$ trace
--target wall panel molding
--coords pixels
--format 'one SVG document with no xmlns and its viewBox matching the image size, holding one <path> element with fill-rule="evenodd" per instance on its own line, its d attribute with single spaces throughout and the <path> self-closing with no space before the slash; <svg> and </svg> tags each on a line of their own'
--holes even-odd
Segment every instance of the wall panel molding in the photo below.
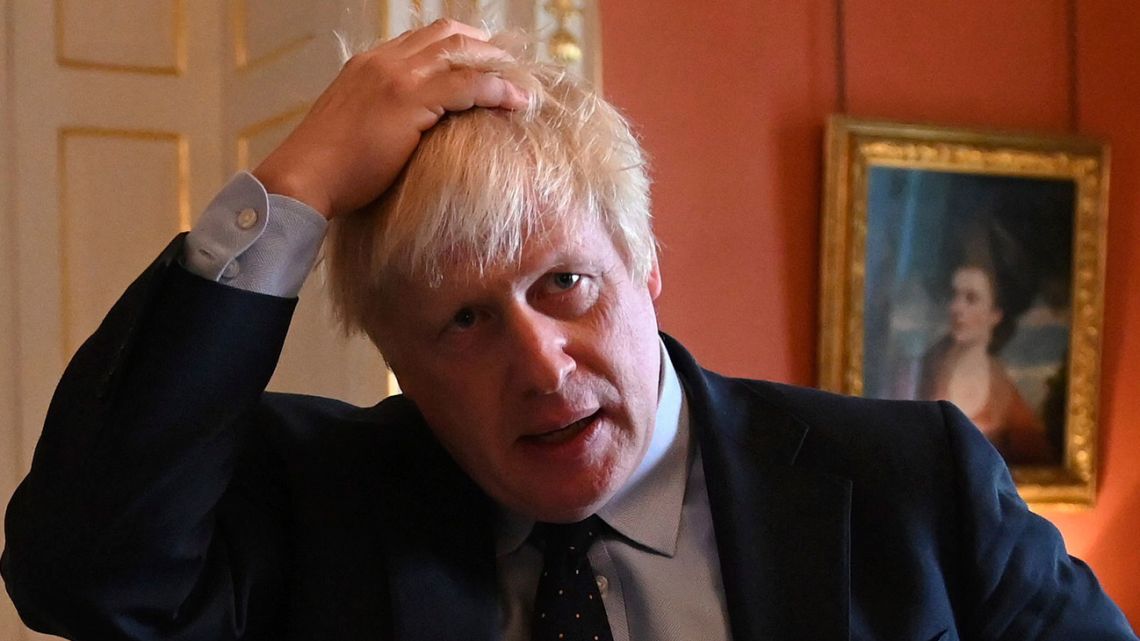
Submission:
<svg viewBox="0 0 1140 641">
<path fill-rule="evenodd" d="M 262 137 L 270 137 L 274 145 L 283 140 L 309 109 L 311 104 L 305 103 L 291 108 L 284 112 L 250 124 L 239 131 L 236 139 L 235 160 L 237 170 L 247 170 L 262 159 L 263 154 L 250 150 L 254 147 L 265 147 L 258 144 Z"/>
<path fill-rule="evenodd" d="M 250 0 L 230 0 L 230 18 L 233 47 L 234 66 L 239 71 L 246 71 L 256 68 L 269 66 L 294 52 L 303 48 L 315 39 L 315 33 L 311 30 L 305 30 L 301 34 L 286 38 L 281 42 L 258 53 L 250 35 Z M 254 16 L 253 20 L 259 20 L 258 16 Z"/>
<path fill-rule="evenodd" d="M 57 64 L 65 68 L 160 75 L 181 75 L 186 68 L 188 31 L 186 17 L 185 0 L 168 0 L 170 8 L 170 26 L 168 46 L 171 52 L 170 61 L 159 64 L 148 62 L 133 63 L 125 60 L 114 60 L 106 59 L 107 52 L 71 52 L 69 45 L 69 17 L 73 15 L 76 0 L 55 0 L 54 5 L 55 56 Z M 80 20 L 83 30 L 89 39 L 93 33 L 101 37 L 115 37 L 119 34 L 130 34 L 136 37 L 144 30 L 126 28 L 135 24 L 121 25 L 109 24 L 99 28 L 92 28 L 84 16 L 85 20 Z M 99 3 L 94 3 L 89 0 L 81 5 L 86 12 L 99 7 Z M 153 8 L 156 4 L 154 0 L 145 0 L 141 5 Z M 145 32 L 145 34 L 160 34 L 159 30 Z M 119 5 L 118 12 L 124 12 L 125 8 Z"/>
<path fill-rule="evenodd" d="M 76 298 L 91 291 L 80 292 L 78 287 L 80 280 L 90 287 L 101 266 L 97 258 L 84 259 L 87 246 L 106 239 L 108 225 L 127 223 L 127 228 L 118 230 L 123 234 L 121 243 L 92 248 L 123 252 L 148 241 L 161 240 L 137 236 L 138 231 L 158 229 L 174 232 L 188 230 L 190 226 L 189 141 L 181 133 L 138 129 L 112 129 L 92 127 L 62 127 L 58 133 L 59 254 L 61 333 L 61 351 L 66 363 L 81 341 L 93 327 L 93 319 L 85 318 L 83 300 Z M 115 143 L 136 143 L 167 146 L 161 153 L 174 168 L 173 183 L 165 186 L 173 201 L 171 207 L 157 211 L 131 211 L 132 201 L 115 212 L 123 218 L 116 220 L 99 209 L 108 204 L 98 196 L 115 193 L 146 196 L 146 189 L 160 189 L 164 186 L 125 182 L 132 176 L 122 177 L 115 172 L 115 160 L 126 158 L 137 160 L 146 156 L 141 148 L 135 147 L 131 155 L 117 155 L 111 146 Z M 76 193 L 77 180 L 68 167 L 73 164 L 84 164 L 89 171 L 83 183 L 89 188 L 102 189 L 100 193 Z M 115 291 L 103 291 L 96 302 L 112 301 L 118 296 L 120 279 L 108 278 Z M 88 155 L 94 151 L 90 147 L 84 152 L 77 148 L 84 142 L 108 146 L 99 151 L 98 163 Z M 168 211 L 176 212 L 176 219 L 167 223 L 157 222 Z M 109 173 L 105 176 L 92 176 L 96 165 Z M 92 214 L 100 217 L 94 225 L 89 221 Z M 149 244 L 145 253 L 152 253 Z"/>
</svg>

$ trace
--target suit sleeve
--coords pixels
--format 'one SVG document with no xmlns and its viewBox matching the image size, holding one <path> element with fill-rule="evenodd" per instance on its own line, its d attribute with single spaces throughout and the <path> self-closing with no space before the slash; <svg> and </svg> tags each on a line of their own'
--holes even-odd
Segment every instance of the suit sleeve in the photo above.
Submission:
<svg viewBox="0 0 1140 641">
<path fill-rule="evenodd" d="M 966 567 L 971 569 L 968 579 L 969 618 L 962 622 L 967 638 L 1008 641 L 1040 640 L 1061 641 L 1137 640 L 1122 612 L 1103 592 L 1089 567 L 1067 553 L 1060 532 L 1048 521 L 1028 510 L 998 453 L 960 411 L 946 401 L 941 403 L 957 468 L 960 524 Z"/>
<path fill-rule="evenodd" d="M 184 239 L 180 236 L 124 294 L 92 337 L 76 352 L 55 392 L 30 471 L 12 498 L 6 517 L 7 546 L 0 566 L 10 594 L 25 622 L 34 629 L 78 640 L 157 639 L 267 639 L 281 581 L 278 557 L 283 544 L 277 506 L 282 502 L 262 452 L 240 446 L 247 436 L 241 420 L 253 410 L 275 366 L 295 302 L 231 288 L 192 275 L 175 263 Z"/>
</svg>

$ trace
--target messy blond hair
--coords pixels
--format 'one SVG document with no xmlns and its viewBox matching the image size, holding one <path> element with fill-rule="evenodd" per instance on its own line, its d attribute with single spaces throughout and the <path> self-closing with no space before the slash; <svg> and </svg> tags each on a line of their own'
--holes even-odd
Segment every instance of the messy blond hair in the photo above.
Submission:
<svg viewBox="0 0 1140 641">
<path fill-rule="evenodd" d="M 457 267 L 477 274 L 518 261 L 527 238 L 557 224 L 565 228 L 597 220 L 607 229 L 635 281 L 644 283 L 653 265 L 656 247 L 650 220 L 649 187 L 644 152 L 620 112 L 562 68 L 529 58 L 514 35 L 498 35 L 491 41 L 513 53 L 514 60 L 451 60 L 452 66 L 469 66 L 499 74 L 529 92 L 529 106 L 519 112 L 478 108 L 449 114 L 425 134 L 397 181 L 375 202 L 359 211 L 333 219 L 326 247 L 326 263 L 334 309 L 347 332 L 363 331 L 379 345 L 378 325 L 386 306 L 399 305 L 386 295 L 393 276 L 423 280 L 436 286 Z"/>
</svg>

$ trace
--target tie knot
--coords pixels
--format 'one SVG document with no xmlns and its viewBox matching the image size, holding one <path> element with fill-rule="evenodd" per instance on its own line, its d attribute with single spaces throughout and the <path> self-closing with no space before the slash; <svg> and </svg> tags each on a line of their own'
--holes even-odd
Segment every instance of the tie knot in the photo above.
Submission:
<svg viewBox="0 0 1140 641">
<path fill-rule="evenodd" d="M 559 524 L 541 522 L 536 524 L 535 533 L 536 538 L 545 542 L 547 554 L 564 555 L 571 558 L 584 556 L 593 542 L 603 531 L 605 524 L 598 515 L 592 515 L 586 519 L 575 523 Z"/>
</svg>

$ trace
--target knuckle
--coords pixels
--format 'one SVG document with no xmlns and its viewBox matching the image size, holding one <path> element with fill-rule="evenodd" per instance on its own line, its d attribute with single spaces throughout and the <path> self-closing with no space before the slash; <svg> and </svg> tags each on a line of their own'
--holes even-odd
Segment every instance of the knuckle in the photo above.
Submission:
<svg viewBox="0 0 1140 641">
<path fill-rule="evenodd" d="M 460 82 L 466 85 L 473 85 L 484 81 L 487 77 L 487 75 L 478 69 L 468 67 L 457 70 Z"/>
<path fill-rule="evenodd" d="M 373 72 L 385 77 L 390 76 L 399 76 L 403 66 L 397 62 L 390 59 L 377 57 L 370 60 L 368 65 Z"/>
<path fill-rule="evenodd" d="M 474 48 L 474 42 L 472 38 L 462 33 L 455 33 L 444 40 L 446 49 L 453 52 L 464 53 L 471 52 Z"/>
<path fill-rule="evenodd" d="M 447 17 L 442 17 L 435 20 L 431 25 L 434 28 L 445 31 L 449 31 L 454 30 L 459 23 L 455 20 Z"/>
<path fill-rule="evenodd" d="M 386 88 L 392 96 L 401 97 L 413 93 L 419 85 L 418 79 L 411 74 L 393 74 L 387 78 Z"/>
<path fill-rule="evenodd" d="M 358 53 L 349 57 L 345 62 L 343 66 L 346 69 L 354 70 L 366 65 L 366 55 L 362 53 Z"/>
<path fill-rule="evenodd" d="M 370 50 L 354 55 L 346 61 L 344 67 L 359 73 L 371 74 L 387 72 L 390 65 L 388 57 L 381 52 L 374 50 Z"/>
<path fill-rule="evenodd" d="M 353 58 L 348 62 L 352 63 L 355 59 L 355 68 L 367 74 L 383 77 L 398 75 L 398 66 L 393 63 L 389 58 L 382 56 L 366 54 L 362 54 Z"/>
</svg>

